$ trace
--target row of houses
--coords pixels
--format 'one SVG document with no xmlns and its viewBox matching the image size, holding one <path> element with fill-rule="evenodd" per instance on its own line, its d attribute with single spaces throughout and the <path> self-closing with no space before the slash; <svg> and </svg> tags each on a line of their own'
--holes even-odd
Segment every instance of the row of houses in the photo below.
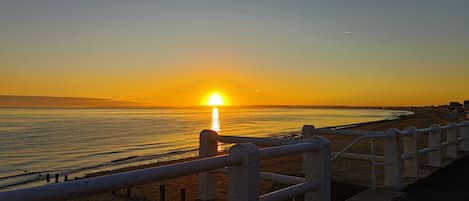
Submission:
<svg viewBox="0 0 469 201">
<path fill-rule="evenodd" d="M 469 115 L 469 100 L 465 100 L 464 103 L 465 104 L 462 104 L 458 102 L 450 102 L 448 106 L 448 111 L 453 114 L 464 114 Z"/>
</svg>

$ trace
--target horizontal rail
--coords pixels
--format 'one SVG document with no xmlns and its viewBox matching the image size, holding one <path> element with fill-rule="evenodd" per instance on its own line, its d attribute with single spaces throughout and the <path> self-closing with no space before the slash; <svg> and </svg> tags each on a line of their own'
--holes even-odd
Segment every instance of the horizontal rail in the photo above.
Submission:
<svg viewBox="0 0 469 201">
<path fill-rule="evenodd" d="M 445 129 L 449 129 L 458 128 L 456 127 L 458 126 L 449 124 L 447 125 L 441 126 L 438 128 L 442 129 L 447 130 Z"/>
<path fill-rule="evenodd" d="M 406 130 L 402 130 L 404 131 L 398 131 L 398 134 L 401 136 L 411 136 L 417 134 L 412 132 L 413 131 Z"/>
<path fill-rule="evenodd" d="M 457 143 L 446 141 L 442 142 L 441 143 L 441 147 L 446 147 L 453 144 L 455 144 Z"/>
<path fill-rule="evenodd" d="M 308 142 L 299 143 L 295 144 L 292 144 L 281 146 L 264 148 L 259 150 L 261 158 L 269 158 L 278 157 L 296 154 L 312 151 L 319 151 L 320 149 L 319 143 L 314 143 L 314 141 L 310 141 Z"/>
<path fill-rule="evenodd" d="M 422 133 L 426 133 L 431 132 L 436 130 L 436 128 L 428 127 L 429 128 L 425 128 L 417 129 L 417 132 Z"/>
<path fill-rule="evenodd" d="M 401 159 L 402 160 L 410 160 L 415 158 L 416 157 L 412 154 L 410 153 L 404 154 L 406 153 L 402 154 Z"/>
<path fill-rule="evenodd" d="M 290 186 L 286 188 L 268 193 L 263 195 L 261 195 L 260 200 L 263 201 L 281 201 L 283 200 L 290 199 L 295 196 L 312 190 L 318 189 L 319 187 L 320 182 L 318 181 L 314 181 L 310 182 L 305 182 Z"/>
<path fill-rule="evenodd" d="M 430 127 L 418 129 L 417 128 L 417 132 L 421 133 L 425 133 L 435 131 L 439 129 L 445 130 L 450 129 L 458 128 L 459 127 L 468 126 L 469 124 L 466 122 L 462 122 L 460 123 L 454 124 L 450 124 L 442 126 L 438 125 L 438 127 Z"/>
<path fill-rule="evenodd" d="M 241 159 L 232 155 L 218 156 L 173 164 L 150 168 L 143 169 L 109 175 L 83 179 L 61 183 L 53 184 L 30 188 L 3 192 L 0 193 L 0 201 L 33 201 L 42 200 L 53 201 L 66 200 L 72 197 L 77 198 L 96 193 L 106 192 L 132 186 L 144 184 L 185 175 L 206 171 L 240 163 Z"/>
<path fill-rule="evenodd" d="M 301 142 L 307 142 L 308 140 L 297 139 L 293 139 L 273 138 L 266 138 L 248 137 L 230 136 L 226 136 L 218 135 L 217 137 L 218 141 L 226 143 L 251 143 L 270 146 L 284 145 L 295 144 Z"/>
<path fill-rule="evenodd" d="M 265 172 L 261 172 L 260 174 L 261 178 L 268 180 L 277 182 L 288 185 L 292 185 L 301 183 L 306 181 L 306 179 L 305 178 L 287 175 L 284 175 L 275 173 Z"/>
<path fill-rule="evenodd" d="M 432 147 L 428 147 L 420 149 L 419 150 L 419 154 L 425 154 L 431 152 L 437 151 L 440 150 L 440 147 L 436 146 Z"/>
<path fill-rule="evenodd" d="M 333 156 L 329 159 L 332 160 L 333 160 L 338 157 L 342 155 L 349 149 L 354 145 L 363 140 L 364 139 L 368 138 L 368 136 L 360 136 L 351 143 L 344 148 L 340 151 L 333 154 Z"/>
<path fill-rule="evenodd" d="M 267 172 L 260 172 L 260 178 L 288 185 L 292 185 L 300 183 L 307 181 L 306 180 L 305 178 L 295 176 L 279 174 L 275 173 Z M 221 168 L 211 171 L 212 172 L 216 172 L 226 174 L 228 174 L 228 172 L 227 168 Z"/>
<path fill-rule="evenodd" d="M 443 147 L 446 147 L 452 145 L 458 144 L 457 141 L 453 142 L 447 141 L 445 141 L 441 143 L 442 148 Z"/>
<path fill-rule="evenodd" d="M 380 162 L 376 162 L 375 165 L 380 166 L 390 165 L 389 164 L 389 163 Z"/>
<path fill-rule="evenodd" d="M 377 138 L 390 137 L 391 135 L 383 131 L 376 131 L 360 130 L 340 129 L 341 130 L 323 129 L 315 129 L 314 128 L 313 133 L 318 134 L 331 134 L 340 135 L 359 136 L 367 136 L 371 138 Z"/>
<path fill-rule="evenodd" d="M 367 160 L 371 161 L 372 159 L 372 155 L 366 154 L 360 154 L 356 153 L 344 152 L 339 156 L 337 157 L 348 158 L 362 160 Z M 378 161 L 382 161 L 384 160 L 384 156 L 376 155 L 375 156 L 375 160 Z M 331 152 L 334 153 L 338 153 L 336 152 Z"/>
</svg>

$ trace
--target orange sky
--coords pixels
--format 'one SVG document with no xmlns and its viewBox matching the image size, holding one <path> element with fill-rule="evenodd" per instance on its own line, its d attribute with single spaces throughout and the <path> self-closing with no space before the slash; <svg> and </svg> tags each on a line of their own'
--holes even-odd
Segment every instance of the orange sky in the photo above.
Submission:
<svg viewBox="0 0 469 201">
<path fill-rule="evenodd" d="M 453 2 L 442 3 L 438 1 L 428 0 L 424 5 L 406 1 L 378 2 L 371 1 L 366 4 L 324 1 L 306 2 L 272 2 L 267 5 L 256 1 L 248 3 L 176 3 L 143 2 L 132 4 L 117 2 L 111 6 L 97 2 L 58 2 L 51 4 L 38 2 L 24 5 L 20 2 L 0 3 L 0 77 L 0 95 L 17 95 L 108 98 L 116 100 L 141 102 L 148 105 L 167 106 L 187 106 L 198 105 L 207 94 L 213 91 L 219 91 L 225 94 L 233 105 L 341 105 L 362 106 L 429 105 L 469 99 L 468 87 L 469 63 L 467 56 L 469 49 L 469 17 L 464 7 Z"/>
</svg>

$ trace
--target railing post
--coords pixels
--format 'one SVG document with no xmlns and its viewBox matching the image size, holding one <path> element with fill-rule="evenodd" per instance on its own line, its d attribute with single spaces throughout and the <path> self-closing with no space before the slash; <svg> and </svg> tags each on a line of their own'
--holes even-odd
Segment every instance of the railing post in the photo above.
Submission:
<svg viewBox="0 0 469 201">
<path fill-rule="evenodd" d="M 304 198 L 305 201 L 331 201 L 331 178 L 330 157 L 331 153 L 330 142 L 329 140 L 321 136 L 316 136 L 310 140 L 315 142 L 320 141 L 320 150 L 316 151 L 308 152 L 303 154 L 303 172 L 305 176 L 307 181 L 313 181 L 319 178 L 320 184 L 319 190 L 306 192 Z M 312 135 L 312 130 L 315 127 L 309 126 L 303 126 L 303 134 Z"/>
<path fill-rule="evenodd" d="M 375 149 L 374 140 L 372 137 L 370 140 L 370 145 L 371 163 L 371 189 L 376 189 L 377 186 L 376 181 L 376 164 Z"/>
<path fill-rule="evenodd" d="M 302 137 L 303 138 L 307 139 L 312 137 L 316 135 L 313 134 L 313 130 L 316 128 L 312 125 L 304 125 L 302 129 L 303 132 Z"/>
<path fill-rule="evenodd" d="M 404 155 L 410 155 L 414 158 L 407 160 L 406 159 L 403 163 L 404 167 L 404 173 L 403 173 L 405 177 L 418 177 L 418 171 L 419 159 L 418 161 L 419 156 L 419 152 L 417 144 L 417 128 L 413 127 L 408 127 L 405 131 L 408 135 L 402 137 Z"/>
<path fill-rule="evenodd" d="M 218 135 L 216 131 L 210 130 L 204 130 L 200 133 L 199 144 L 199 158 L 204 158 L 218 155 Z M 215 176 L 209 172 L 203 172 L 199 174 L 199 189 L 198 196 L 199 200 L 203 201 L 207 201 L 216 200 L 217 193 Z"/>
<path fill-rule="evenodd" d="M 235 157 L 241 158 L 241 164 L 237 166 L 232 166 L 228 167 L 228 181 L 229 179 L 228 188 L 228 201 L 259 201 L 260 170 L 260 158 L 259 151 L 255 145 L 251 143 L 240 143 L 230 148 L 229 153 Z"/>
<path fill-rule="evenodd" d="M 449 143 L 446 148 L 446 156 L 449 158 L 457 158 L 458 156 L 457 136 L 458 128 L 456 124 L 451 124 L 451 128 L 447 129 L 446 132 L 446 141 Z"/>
<path fill-rule="evenodd" d="M 428 137 L 429 141 L 428 142 L 429 147 L 433 149 L 433 148 L 437 148 L 437 150 L 429 152 L 429 161 L 428 159 L 429 164 L 428 165 L 432 167 L 441 167 L 442 163 L 442 159 L 441 152 L 442 152 L 441 147 L 441 134 L 442 130 L 440 126 L 438 125 L 433 125 L 430 127 L 434 129 L 433 130 L 429 132 Z"/>
<path fill-rule="evenodd" d="M 400 189 L 402 185 L 402 166 L 401 153 L 399 139 L 399 135 L 397 134 L 398 130 L 396 129 L 390 129 L 385 132 L 390 136 L 384 138 L 384 164 L 385 162 L 384 171 L 384 185 L 391 188 L 395 188 Z"/>
<path fill-rule="evenodd" d="M 462 139 L 463 139 L 460 143 L 460 150 L 468 152 L 469 150 L 469 121 L 465 121 L 461 127 L 460 126 L 459 134 Z"/>
</svg>

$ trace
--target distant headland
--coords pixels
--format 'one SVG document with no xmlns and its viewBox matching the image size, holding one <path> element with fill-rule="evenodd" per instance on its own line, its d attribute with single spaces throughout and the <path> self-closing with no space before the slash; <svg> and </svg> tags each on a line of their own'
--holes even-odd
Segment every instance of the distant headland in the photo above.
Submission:
<svg viewBox="0 0 469 201">
<path fill-rule="evenodd" d="M 40 96 L 24 96 L 4 95 L 0 95 L 0 108 L 127 108 L 142 107 L 142 105 L 138 103 L 127 101 L 122 101 L 100 98 L 93 98 L 71 97 L 62 97 Z"/>
</svg>

